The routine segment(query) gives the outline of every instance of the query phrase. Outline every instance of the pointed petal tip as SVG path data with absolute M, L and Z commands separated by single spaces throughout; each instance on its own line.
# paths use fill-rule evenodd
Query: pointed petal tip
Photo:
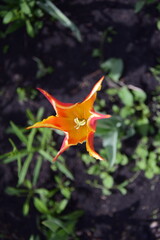
M 71 146 L 72 145 L 68 143 L 68 139 L 69 137 L 67 132 L 64 138 L 60 149 L 57 154 L 52 160 L 54 163 L 56 161 L 59 156 Z
M 100 85 L 100 88 L 103 81 L 105 78 L 103 75 L 98 81 L 99 82 L 95 83 Z
M 58 157 L 59 156 L 57 156 L 53 158 L 52 161 L 53 163 L 56 162 L 56 161 Z
M 101 160 L 105 160 L 95 151 L 93 142 L 94 138 L 94 132 L 93 131 L 89 133 L 88 138 L 86 142 L 86 148 L 89 153 L 89 155 L 95 158 L 96 159 Z
M 28 130 L 34 127 L 30 126 L 28 127 L 24 128 L 27 130 Z
M 103 81 L 105 77 L 106 76 L 102 76 L 99 81 Z
M 41 88 L 37 87 L 36 89 L 41 92 L 43 92 L 46 91 Z
M 113 116 L 108 114 L 104 116 L 106 117 L 104 118 L 111 118 Z

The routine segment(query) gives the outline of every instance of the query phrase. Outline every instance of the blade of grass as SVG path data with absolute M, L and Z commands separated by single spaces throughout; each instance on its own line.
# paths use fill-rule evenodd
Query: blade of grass
M 56 226 L 61 228 L 66 232 L 68 233 L 68 231 L 66 227 L 62 221 L 57 218 L 52 217 L 52 218 L 49 219 L 42 222 L 42 224 L 43 224 L 47 227 L 53 232 L 55 231 L 55 228 Z
M 37 114 L 36 119 L 36 121 L 40 121 L 44 113 L 44 108 L 42 107 L 40 107 Z
M 34 137 L 36 133 L 37 129 L 32 129 L 28 137 L 27 150 L 27 151 L 31 151 L 34 138 Z
M 72 180 L 74 179 L 73 175 L 72 174 L 67 168 L 64 163 L 62 163 L 59 161 L 57 161 L 56 164 L 58 169 L 67 177 Z
M 80 43 L 82 40 L 81 34 L 80 32 L 76 25 L 66 16 L 64 15 L 62 11 L 55 6 L 50 0 L 46 0 L 46 1 L 43 2 L 45 3 L 40 2 L 40 1 L 36 3 L 41 7 L 41 8 L 54 18 L 60 21 L 60 23 L 66 27 L 67 27 L 71 30 L 73 34 L 77 39 Z
M 2 162 L 6 164 L 14 161 L 19 157 L 21 157 L 21 158 L 26 156 L 28 154 L 26 150 L 19 151 L 18 149 L 18 151 L 6 153 L 0 156 L 0 159 L 2 159 Z
M 45 159 L 50 161 L 51 163 L 53 158 L 50 154 L 49 154 L 43 150 L 41 148 L 38 152 L 40 153 L 38 154 L 41 154 Z
M 19 154 L 17 157 L 18 174 L 18 177 L 21 169 L 21 158 Z M 12 140 L 13 139 L 9 139 L 10 142 L 13 148 L 13 152 L 17 152 L 16 151 L 18 152 L 18 150 L 15 144 Z
M 51 137 L 51 130 L 49 129 L 43 129 L 41 140 L 41 148 L 44 149 L 46 144 Z
M 30 109 L 27 109 L 26 112 L 27 118 L 31 120 L 33 123 L 36 122 L 35 116 L 33 114 Z
M 42 156 L 39 156 L 36 163 L 34 170 L 33 177 L 33 183 L 32 181 L 33 185 L 35 185 L 37 184 L 37 182 L 39 175 L 42 164 Z
M 32 159 L 33 155 L 31 152 L 26 159 L 22 167 L 19 177 L 18 182 L 18 186 L 22 184 L 23 183 L 27 173 L 30 163 Z
M 21 141 L 22 141 L 26 146 L 28 141 L 25 135 L 23 134 L 22 130 L 20 130 L 11 120 L 10 124 L 12 128 L 12 129 L 16 135 L 20 140 Z

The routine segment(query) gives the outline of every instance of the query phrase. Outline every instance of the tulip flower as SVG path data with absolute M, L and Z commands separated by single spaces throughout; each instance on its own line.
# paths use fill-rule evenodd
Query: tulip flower
M 94 86 L 92 90 L 88 96 L 87 96 L 83 102 L 73 103 L 75 104 L 69 103 L 65 103 L 61 102 L 52 96 L 47 92 L 41 88 L 37 88 L 48 100 L 52 105 L 57 115 L 48 117 L 48 118 L 36 123 L 33 125 L 28 127 L 27 129 L 38 128 L 49 128 L 61 130 L 65 133 L 65 137 L 63 141 L 62 145 L 59 151 L 52 161 L 54 161 L 67 149 L 71 146 L 86 141 L 86 148 L 90 155 L 96 159 L 103 160 L 103 159 L 94 149 L 93 138 L 94 140 L 94 134 L 96 130 L 96 120 L 112 117 L 109 115 L 101 114 L 94 111 L 93 105 L 95 101 L 97 96 L 97 91 L 101 90 L 101 85 L 104 78 L 103 76 Z

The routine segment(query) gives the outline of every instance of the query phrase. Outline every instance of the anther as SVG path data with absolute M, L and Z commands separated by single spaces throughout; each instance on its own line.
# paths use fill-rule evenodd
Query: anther
M 86 120 L 85 119 L 81 120 L 80 120 L 76 117 L 74 120 L 74 121 L 76 124 L 75 128 L 78 129 L 82 126 L 84 126 L 86 124 Z

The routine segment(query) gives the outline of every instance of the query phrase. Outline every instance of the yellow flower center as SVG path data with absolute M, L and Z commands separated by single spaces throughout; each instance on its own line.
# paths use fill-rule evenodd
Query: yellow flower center
M 79 118 L 77 116 L 74 120 L 74 121 L 76 124 L 75 128 L 78 129 L 82 126 L 84 126 L 86 124 L 86 120 L 85 119 L 81 120 L 77 119 Z

